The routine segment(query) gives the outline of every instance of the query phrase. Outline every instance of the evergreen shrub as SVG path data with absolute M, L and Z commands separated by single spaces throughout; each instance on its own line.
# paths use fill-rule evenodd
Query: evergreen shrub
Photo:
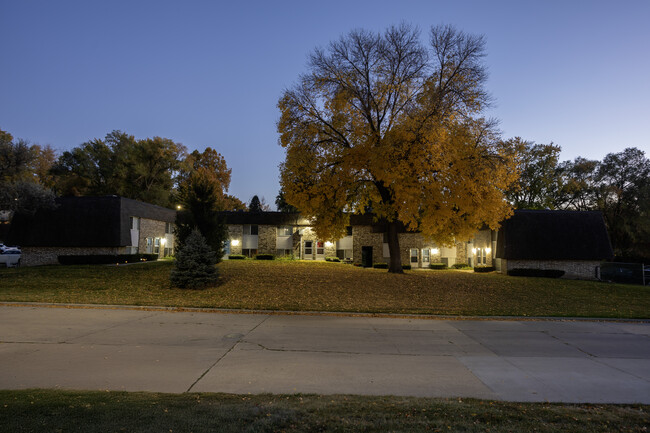
M 246 259 L 246 256 L 242 255 L 238 255 L 232 254 L 228 256 L 229 261 L 230 260 L 242 260 Z
M 474 272 L 479 273 L 483 273 L 492 272 L 496 270 L 497 269 L 493 266 L 477 266 L 475 267 L 474 268 Z
M 272 254 L 257 254 L 255 257 L 256 260 L 274 260 L 275 258 L 276 257 Z
M 431 269 L 438 270 L 442 270 L 447 269 L 447 265 L 444 263 L 430 263 L 429 268 Z
M 466 263 L 457 263 L 452 265 L 452 268 L 457 269 L 470 269 L 471 267 Z
M 373 263 L 373 268 L 380 269 L 388 269 L 388 263 L 375 263 L 374 265 Z
M 185 289 L 201 289 L 215 284 L 218 277 L 216 266 L 217 261 L 216 254 L 208 245 L 204 237 L 195 229 L 188 235 L 183 246 L 177 253 L 173 268 L 170 275 L 170 281 L 172 286 Z

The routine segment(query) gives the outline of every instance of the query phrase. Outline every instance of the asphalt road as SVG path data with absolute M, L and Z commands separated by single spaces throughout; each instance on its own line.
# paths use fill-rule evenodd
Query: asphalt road
M 91 309 L 0 306 L 0 389 L 49 388 L 172 392 L 299 393 L 390 395 L 438 397 L 471 397 L 496 400 L 607 403 L 650 403 L 650 324 L 586 321 L 434 320 L 421 319 L 151 311 L 95 308 Z

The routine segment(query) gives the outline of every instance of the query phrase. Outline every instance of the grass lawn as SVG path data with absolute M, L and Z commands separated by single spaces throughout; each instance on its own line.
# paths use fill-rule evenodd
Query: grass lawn
M 510 277 L 494 273 L 484 274 L 462 271 L 407 271 L 402 275 L 389 274 L 386 270 L 365 269 L 339 263 L 288 261 L 266 261 L 244 260 L 219 263 L 220 282 L 218 286 L 200 291 L 171 289 L 168 276 L 173 264 L 168 261 L 122 266 L 55 266 L 9 269 L 0 269 L 0 301 L 8 301 L 165 306 L 307 311 L 407 313 L 455 315 L 555 316 L 576 317 L 650 318 L 650 289 L 640 286 L 556 279 Z
M 340 432 L 353 431 L 376 432 L 394 431 L 407 432 L 570 432 L 579 433 L 646 432 L 650 421 L 649 406 L 637 405 L 589 405 L 525 404 L 474 400 L 383 397 L 297 395 L 263 395 L 249 396 L 218 394 L 178 394 L 62 391 L 58 390 L 25 390 L 21 391 L 0 391 L 0 430 L 8 432 L 196 432 Z

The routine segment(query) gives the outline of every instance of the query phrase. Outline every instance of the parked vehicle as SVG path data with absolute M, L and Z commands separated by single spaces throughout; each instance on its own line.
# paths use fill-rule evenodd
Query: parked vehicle
M 6 267 L 15 267 L 20 266 L 21 257 L 22 253 L 20 248 L 15 246 L 11 247 L 0 243 L 0 265 L 5 264 Z

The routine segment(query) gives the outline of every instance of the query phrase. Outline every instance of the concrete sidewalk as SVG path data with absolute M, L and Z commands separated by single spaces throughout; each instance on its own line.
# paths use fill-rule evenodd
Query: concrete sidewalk
M 435 320 L 358 317 L 307 316 L 151 311 L 120 309 L 82 309 L 0 306 L 0 389 L 49 388 L 175 392 L 296 393 L 391 395 L 438 397 L 471 397 L 497 400 L 607 403 L 650 403 L 650 324 L 592 321 L 511 321 Z

